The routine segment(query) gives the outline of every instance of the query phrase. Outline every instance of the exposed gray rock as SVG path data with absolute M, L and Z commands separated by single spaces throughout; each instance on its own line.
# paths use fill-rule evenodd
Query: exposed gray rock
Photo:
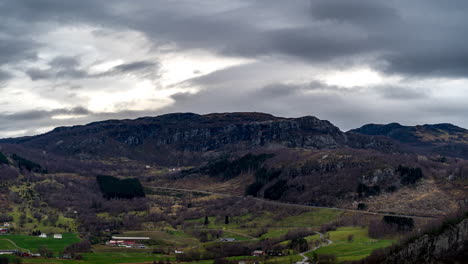
M 425 235 L 408 244 L 398 251 L 386 257 L 384 264 L 405 264 L 424 263 L 428 264 L 449 263 L 444 261 L 466 250 L 465 246 L 468 239 L 468 219 L 465 219 L 458 224 L 445 229 L 442 233 L 434 235 Z

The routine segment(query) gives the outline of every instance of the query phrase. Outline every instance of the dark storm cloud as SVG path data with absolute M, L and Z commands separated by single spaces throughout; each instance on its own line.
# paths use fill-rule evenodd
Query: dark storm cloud
M 313 0 L 311 3 L 311 14 L 314 19 L 326 19 L 346 23 L 353 23 L 365 26 L 373 26 L 377 23 L 379 24 L 383 22 L 391 22 L 398 19 L 398 14 L 396 9 L 392 7 L 386 2 L 371 0 L 350 0 L 346 1 L 336 0 Z
M 353 62 L 372 55 L 380 69 L 387 72 L 409 75 L 467 76 L 467 67 L 465 62 L 468 56 L 465 34 L 468 30 L 468 24 L 462 16 L 466 13 L 467 4 L 462 1 L 448 1 L 445 5 L 436 0 L 411 2 L 399 0 L 392 1 L 376 0 L 352 0 L 348 1 L 328 0 L 268 1 L 238 1 L 239 5 L 223 9 L 217 6 L 229 6 L 229 2 L 212 3 L 208 4 L 191 1 L 139 1 L 138 5 L 131 1 L 118 0 L 111 3 L 101 0 L 68 1 L 50 0 L 34 1 L 30 0 L 8 1 L 1 1 L 0 15 L 19 21 L 58 21 L 66 23 L 81 23 L 112 28 L 127 28 L 142 32 L 156 43 L 174 42 L 177 48 L 201 48 L 229 55 L 252 57 L 285 55 L 310 61 L 310 63 L 336 63 L 337 59 Z M 261 22 L 277 23 L 275 27 L 262 27 Z M 18 54 L 18 50 L 4 54 Z M 71 76 L 80 75 L 75 72 Z
M 450 101 L 431 102 L 431 90 L 401 84 L 346 88 L 326 84 L 315 80 L 314 76 L 299 77 L 301 85 L 289 78 L 293 71 L 288 64 L 302 64 L 325 69 L 347 69 L 351 66 L 368 66 L 379 71 L 384 75 L 402 75 L 408 80 L 443 78 L 468 78 L 467 12 L 468 2 L 464 0 L 410 0 L 297 0 L 293 1 L 275 0 L 238 1 L 152 0 L 88 0 L 74 1 L 52 0 L 0 0 L 0 87 L 17 75 L 15 71 L 23 71 L 31 80 L 58 81 L 79 87 L 76 80 L 101 78 L 132 74 L 156 80 L 162 72 L 160 63 L 139 58 L 98 74 L 91 72 L 79 57 L 59 56 L 39 67 L 29 63 L 40 60 L 38 53 L 52 41 L 67 41 L 69 40 L 37 38 L 64 26 L 79 28 L 84 25 L 95 29 L 95 36 L 103 36 L 108 32 L 138 31 L 152 44 L 155 51 L 161 46 L 169 47 L 164 52 L 188 51 L 198 49 L 226 56 L 241 57 L 258 61 L 271 60 L 273 65 L 253 63 L 215 72 L 184 83 L 201 89 L 198 94 L 180 93 L 172 96 L 175 104 L 160 111 L 178 111 L 205 112 L 222 111 L 264 111 L 278 115 L 297 116 L 311 113 L 350 128 L 369 122 L 383 122 L 382 116 L 390 121 L 399 121 L 404 118 L 418 120 L 425 116 L 423 103 L 432 103 L 433 109 L 438 109 L 448 117 L 454 112 L 467 110 L 464 106 L 452 107 Z M 61 109 L 49 111 L 31 111 L 5 114 L 0 110 L 0 131 L 69 124 L 78 120 L 50 120 L 55 114 L 72 115 L 77 109 Z M 81 122 L 114 118 L 124 118 L 157 113 L 149 111 L 125 111 L 113 113 L 92 113 L 83 108 Z M 282 74 L 276 67 L 284 69 Z M 85 105 L 82 101 L 75 105 Z

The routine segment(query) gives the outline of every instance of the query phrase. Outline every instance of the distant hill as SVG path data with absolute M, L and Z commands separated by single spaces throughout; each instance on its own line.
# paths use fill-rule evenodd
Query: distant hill
M 404 126 L 397 123 L 391 123 L 386 125 L 372 124 L 365 125 L 357 129 L 350 130 L 353 132 L 369 135 L 378 135 L 387 136 L 405 143 L 468 143 L 468 130 L 451 124 L 418 125 L 416 126 Z
M 439 154 L 444 155 L 457 157 L 468 158 L 468 130 L 454 125 L 445 123 L 441 124 L 409 126 L 404 126 L 397 123 L 392 123 L 388 124 L 368 124 L 356 129 L 351 130 L 350 132 L 373 136 L 383 136 L 391 138 L 405 144 Z

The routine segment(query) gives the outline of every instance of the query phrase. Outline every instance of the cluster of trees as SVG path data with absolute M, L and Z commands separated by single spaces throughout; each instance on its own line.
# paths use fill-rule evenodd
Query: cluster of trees
M 54 253 L 51 249 L 44 245 L 40 245 L 38 249 L 38 253 L 43 257 L 48 258 L 52 258 L 54 255 Z
M 294 250 L 297 252 L 304 252 L 308 250 L 310 248 L 306 239 L 302 237 L 299 238 L 296 238 L 292 239 L 290 243 L 288 244 L 289 248 Z
M 1 152 L 0 153 L 0 165 L 9 165 L 9 162 L 6 156 Z
M 400 165 L 397 169 L 397 171 L 400 175 L 400 181 L 402 185 L 406 185 L 415 184 L 419 179 L 423 178 L 423 173 L 421 169 L 422 168 L 413 168 L 407 167 Z
M 75 259 L 81 259 L 81 253 L 87 253 L 91 252 L 91 248 L 92 249 L 90 241 L 86 240 L 84 240 L 68 246 L 64 249 L 64 254 L 70 254 L 71 257 Z
M 264 161 L 273 157 L 273 154 L 262 154 L 256 155 L 250 153 L 237 159 L 231 160 L 229 158 L 225 157 L 219 160 L 212 162 L 205 166 L 201 168 L 193 170 L 185 171 L 183 172 L 188 173 L 198 173 L 207 174 L 213 177 L 219 177 L 225 180 L 231 179 L 238 176 L 242 173 L 250 171 L 254 171 L 260 168 Z
M 24 158 L 16 154 L 13 154 L 11 157 L 16 163 L 17 164 L 19 168 L 32 172 L 43 173 L 47 173 L 47 170 L 42 168 L 42 166 L 30 160 Z
M 266 189 L 264 193 L 264 198 L 274 200 L 278 200 L 283 196 L 284 192 L 286 192 L 288 188 L 287 181 L 282 179 L 280 180 L 271 186 Z
M 248 186 L 247 185 L 246 191 L 246 195 L 251 195 L 255 197 L 257 196 L 259 191 L 267 184 L 271 181 L 275 180 L 276 179 L 281 175 L 282 171 L 283 170 L 277 169 L 269 169 L 262 167 L 257 170 L 254 175 L 255 177 L 255 182 Z M 275 197 L 278 196 L 275 189 L 278 189 L 276 188 L 275 188 L 269 192 L 269 196 L 270 194 Z M 272 200 L 276 200 L 280 198 L 282 194 L 285 190 L 281 190 L 280 189 L 281 193 L 277 199 Z
M 3 214 L 0 214 L 0 223 L 8 222 L 12 222 L 13 221 L 13 217 L 5 213 L 1 213 Z
M 385 216 L 380 220 L 374 220 L 369 223 L 368 233 L 370 237 L 375 238 L 381 238 L 386 236 L 393 235 L 401 233 L 406 233 L 412 231 L 414 228 L 414 221 L 412 218 L 396 216 Z
M 357 188 L 357 192 L 360 198 L 365 197 L 374 196 L 379 195 L 381 191 L 379 186 L 378 185 L 374 186 L 368 186 L 362 183 L 360 183 Z
M 23 263 L 21 258 L 19 257 L 12 257 L 0 256 L 0 264 L 19 264 Z
M 121 179 L 111 176 L 98 175 L 96 178 L 101 191 L 106 199 L 110 199 L 114 198 L 125 199 L 131 199 L 137 197 L 146 197 L 142 186 L 139 180 L 135 178 Z
M 384 222 L 390 225 L 395 225 L 397 226 L 397 230 L 401 232 L 405 232 L 412 231 L 414 227 L 414 222 L 413 218 L 404 217 L 396 216 L 384 216 L 383 219 Z

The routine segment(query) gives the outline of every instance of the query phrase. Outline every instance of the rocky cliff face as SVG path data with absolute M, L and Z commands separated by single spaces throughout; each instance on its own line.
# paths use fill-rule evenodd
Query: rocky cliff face
M 468 239 L 468 219 L 465 219 L 458 224 L 445 229 L 442 233 L 435 235 L 425 235 L 408 244 L 402 249 L 394 253 L 389 255 L 383 263 L 388 264 L 403 264 L 424 263 L 428 264 L 447 263 L 467 263 L 467 259 L 464 260 L 460 259 L 462 254 L 466 254 Z
M 60 154 L 75 154 L 113 156 L 124 156 L 134 158 L 166 157 L 182 153 L 205 152 L 214 151 L 226 148 L 241 148 L 246 149 L 258 147 L 279 146 L 311 149 L 336 148 L 346 146 L 347 136 L 329 122 L 310 116 L 298 118 L 282 118 L 260 113 L 235 113 L 200 115 L 188 113 L 172 114 L 155 117 L 147 117 L 134 120 L 113 120 L 81 126 L 58 128 L 48 133 L 33 137 L 9 140 L 3 142 L 21 144 L 28 147 L 37 148 Z

